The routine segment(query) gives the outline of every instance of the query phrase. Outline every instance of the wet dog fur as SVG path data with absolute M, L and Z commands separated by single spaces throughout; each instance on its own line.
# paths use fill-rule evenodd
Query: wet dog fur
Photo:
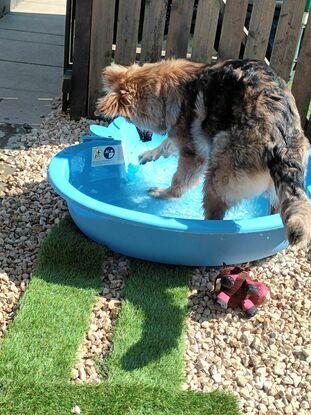
M 304 184 L 309 144 L 302 130 L 299 116 L 294 99 L 285 82 L 265 63 L 254 60 L 229 60 L 212 66 L 176 59 L 140 66 L 135 64 L 129 67 L 113 65 L 104 69 L 103 80 L 107 95 L 98 101 L 97 112 L 113 117 L 122 115 L 141 129 L 159 133 L 168 132 L 168 139 L 155 149 L 141 155 L 141 163 L 168 156 L 177 149 L 179 156 L 178 168 L 172 179 L 170 187 L 166 189 L 154 188 L 149 190 L 151 196 L 159 198 L 179 198 L 204 177 L 203 207 L 206 219 L 222 219 L 229 208 L 243 200 L 268 191 L 275 209 L 279 209 L 291 244 L 311 242 L 311 206 L 304 190 Z

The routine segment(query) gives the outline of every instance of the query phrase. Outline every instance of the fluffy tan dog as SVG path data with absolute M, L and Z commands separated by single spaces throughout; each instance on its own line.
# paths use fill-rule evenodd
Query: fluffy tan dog
M 311 206 L 304 190 L 304 182 L 309 144 L 303 132 L 294 99 L 285 82 L 280 78 L 263 62 L 251 60 L 229 60 L 211 67 L 183 60 L 168 60 L 156 63 L 126 67 L 113 65 L 105 69 L 103 79 L 107 95 L 98 101 L 97 111 L 111 117 L 122 115 L 141 129 L 159 133 L 168 132 L 168 138 L 158 147 L 140 156 L 142 163 L 168 155 L 177 149 L 179 153 L 178 168 L 172 179 L 170 187 L 166 189 L 152 188 L 149 193 L 154 197 L 169 198 L 179 198 L 191 187 L 197 184 L 204 173 L 205 179 L 203 205 L 206 219 L 222 219 L 229 208 L 245 198 L 251 198 L 266 191 L 270 193 L 272 204 L 279 209 L 291 244 L 310 242 Z

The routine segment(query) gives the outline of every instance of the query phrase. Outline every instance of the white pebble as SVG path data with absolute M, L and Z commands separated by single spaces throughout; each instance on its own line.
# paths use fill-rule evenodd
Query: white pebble
M 79 406 L 77 405 L 76 405 L 72 408 L 71 412 L 74 414 L 80 414 L 81 412 L 81 410 Z

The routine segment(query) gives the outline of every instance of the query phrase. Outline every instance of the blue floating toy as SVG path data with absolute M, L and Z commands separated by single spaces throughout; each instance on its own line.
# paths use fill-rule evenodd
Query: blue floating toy
M 173 156 L 143 165 L 139 165 L 138 158 L 139 154 L 160 144 L 164 137 L 154 134 L 151 142 L 142 142 L 134 125 L 119 117 L 107 127 L 95 125 L 90 127 L 91 136 L 82 137 L 81 144 L 64 149 L 53 158 L 48 169 L 48 177 L 56 192 L 66 200 L 71 216 L 82 232 L 92 239 L 107 246 L 117 252 L 130 256 L 156 262 L 196 266 L 214 266 L 241 263 L 271 256 L 288 245 L 280 215 L 269 215 L 269 203 L 264 195 L 252 200 L 246 201 L 228 211 L 224 220 L 208 221 L 204 220 L 201 206 L 202 196 L 202 184 L 188 192 L 181 200 L 160 200 L 151 198 L 146 191 L 151 187 L 168 187 L 177 165 L 177 157 Z M 309 167 L 307 178 L 307 192 L 311 195 L 311 161 Z

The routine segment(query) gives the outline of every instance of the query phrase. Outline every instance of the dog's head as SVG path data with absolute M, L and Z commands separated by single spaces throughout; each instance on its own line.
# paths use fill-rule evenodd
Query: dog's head
M 175 110 L 176 105 L 167 106 L 168 102 L 172 102 L 180 97 L 180 86 L 194 77 L 202 66 L 185 60 L 178 59 L 176 60 L 169 60 L 151 64 L 145 64 L 142 66 L 135 64 L 128 67 L 113 64 L 105 69 L 103 73 L 103 80 L 104 88 L 107 94 L 98 101 L 96 115 L 104 114 L 112 118 L 121 115 L 143 130 L 147 130 L 160 133 L 166 132 L 168 128 L 167 119 L 172 116 L 171 112 Z

